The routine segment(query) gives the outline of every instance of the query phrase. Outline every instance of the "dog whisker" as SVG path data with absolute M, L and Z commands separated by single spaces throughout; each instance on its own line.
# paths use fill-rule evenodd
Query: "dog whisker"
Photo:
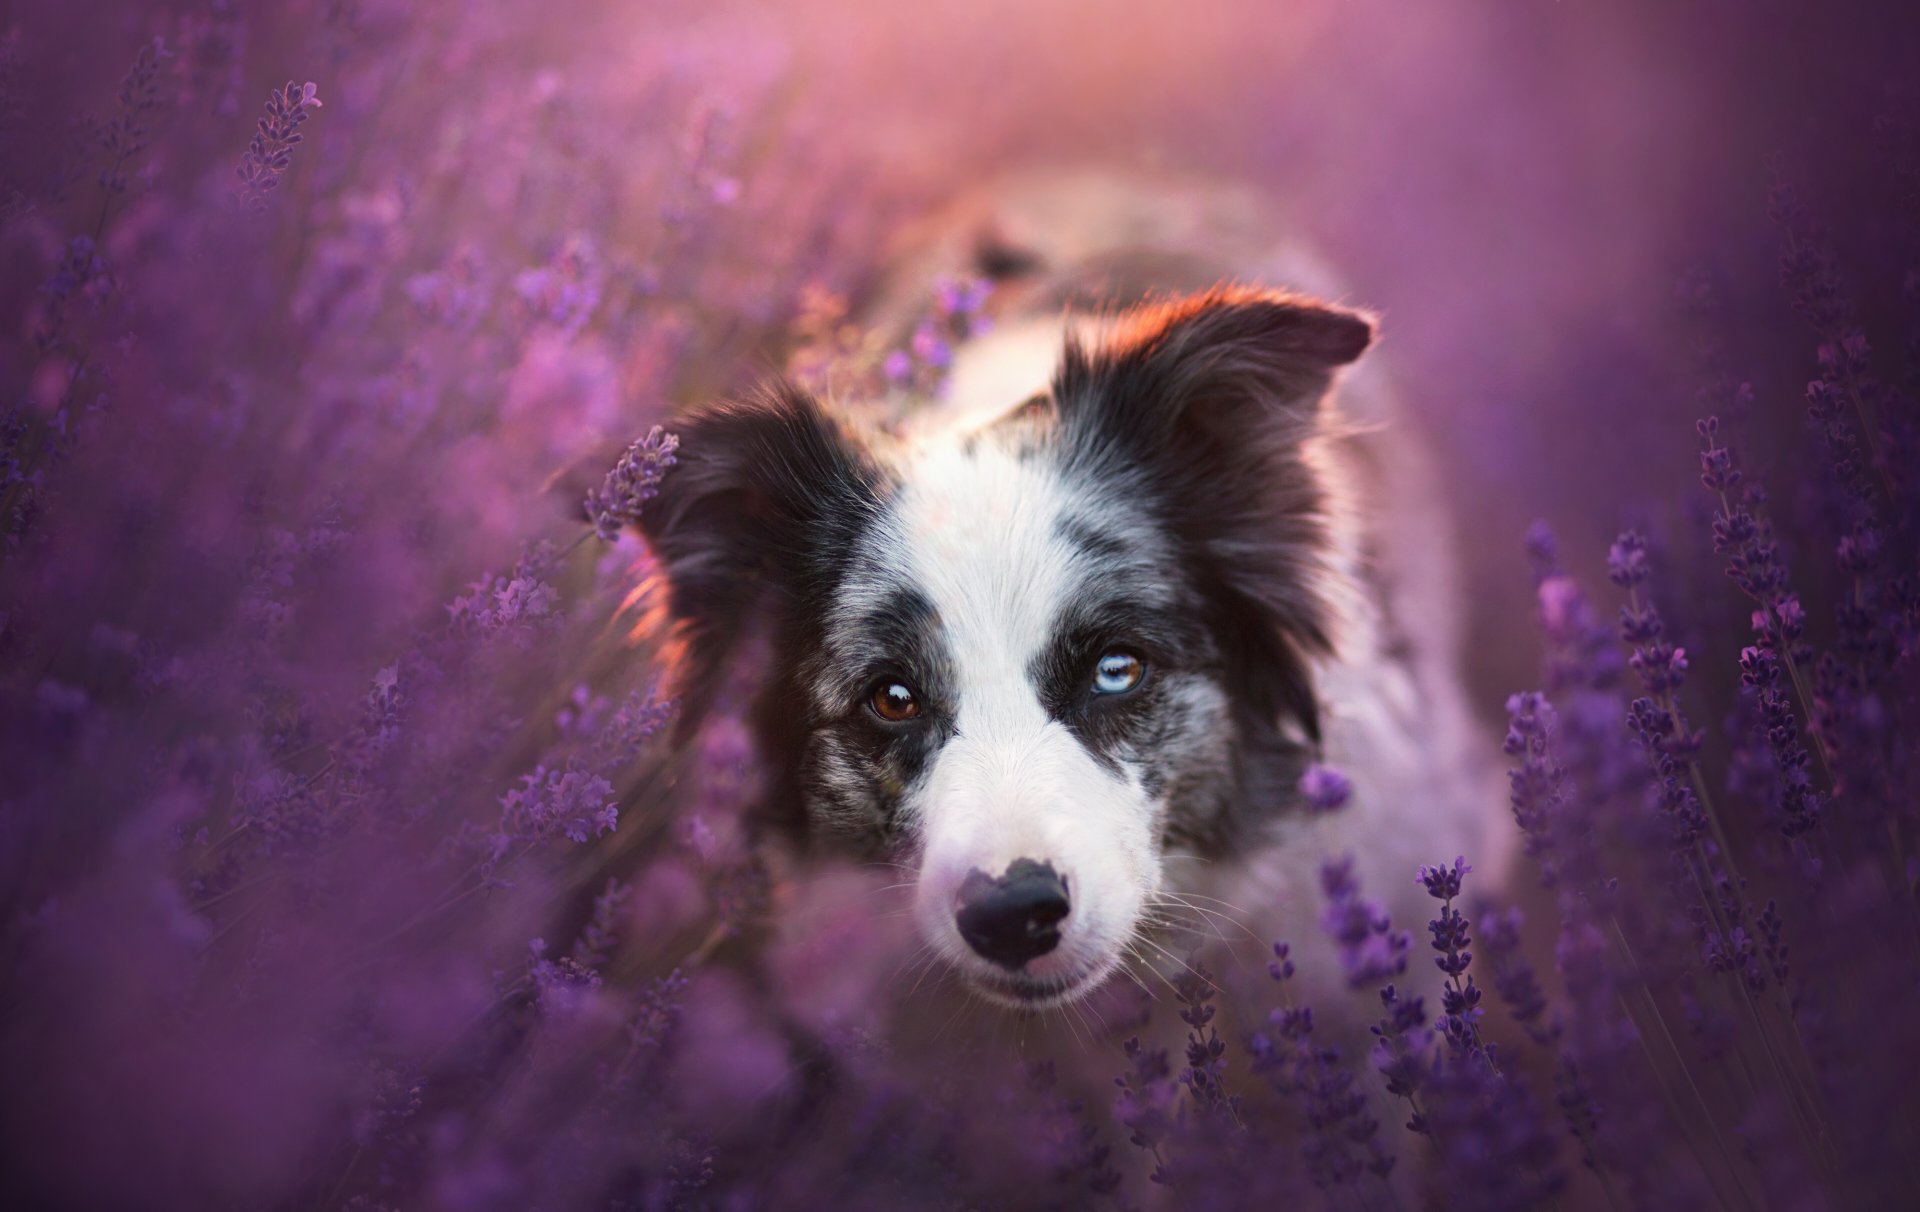
M 1264 946 L 1266 941 L 1236 916 L 1232 916 L 1192 903 L 1181 894 L 1162 892 L 1160 896 L 1165 899 L 1157 903 L 1163 905 L 1176 905 L 1202 915 L 1206 919 L 1233 926 L 1249 939 L 1257 944 Z M 1225 936 L 1215 936 L 1226 942 Z
M 939 969 L 939 957 L 931 943 L 923 943 L 913 957 L 912 964 L 918 970 L 918 974 L 907 994 L 905 1000 L 911 1002 L 928 976 Z
M 1149 968 L 1144 959 L 1130 950 L 1123 954 L 1122 970 L 1151 1001 L 1159 1002 L 1158 995 L 1135 970 L 1135 964 L 1144 969 Z
M 976 1004 L 984 1000 L 972 987 L 963 982 L 959 987 L 962 995 L 952 1012 L 930 1041 L 931 1045 L 938 1045 L 944 1038 L 946 1034 L 961 1017 L 972 1010 Z
M 1234 914 L 1243 918 L 1251 915 L 1249 911 L 1239 906 L 1221 899 L 1189 891 L 1176 894 L 1190 901 L 1205 901 L 1222 907 Z
M 1191 975 L 1204 979 L 1201 973 L 1194 968 L 1184 959 L 1144 935 L 1138 935 L 1136 940 L 1152 948 L 1170 961 L 1174 963 Z
M 1066 1028 L 1077 1048 L 1083 1052 L 1087 1050 L 1087 1044 L 1081 1038 L 1074 1022 L 1073 1003 L 1065 1003 L 1059 1007 L 1059 1020 Z
M 1177 937 L 1192 936 L 1204 939 L 1211 938 L 1224 943 L 1228 941 L 1212 928 L 1212 924 L 1203 918 L 1185 918 L 1167 912 L 1165 907 L 1157 907 L 1142 914 L 1141 925 L 1144 929 Z
M 1127 953 L 1128 957 L 1138 962 L 1143 971 L 1160 981 L 1167 988 L 1168 992 L 1177 995 L 1177 990 L 1170 979 L 1158 969 L 1157 965 L 1148 957 L 1138 952 L 1131 950 L 1131 943 Z M 1153 996 L 1149 989 L 1149 996 Z

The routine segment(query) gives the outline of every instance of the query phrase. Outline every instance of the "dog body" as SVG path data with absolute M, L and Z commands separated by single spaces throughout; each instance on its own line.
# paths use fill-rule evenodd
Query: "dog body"
M 919 937 L 968 988 L 1004 1005 L 1034 1010 L 1078 999 L 1145 954 L 1155 923 L 1199 896 L 1229 907 L 1256 936 L 1292 941 L 1315 988 L 1334 988 L 1339 968 L 1317 922 L 1319 861 L 1343 852 L 1404 929 L 1419 925 L 1415 867 L 1464 854 L 1495 880 L 1513 848 L 1491 757 L 1461 698 L 1450 542 L 1435 481 L 1377 378 L 1356 374 L 1335 409 L 1332 383 L 1374 340 L 1371 318 L 1285 291 L 1218 282 L 1326 284 L 1267 230 L 1259 203 L 1234 191 L 1094 176 L 1055 176 L 1001 186 L 912 236 L 874 311 L 875 324 L 903 323 L 939 276 L 982 269 L 998 279 L 992 330 L 957 348 L 945 398 L 869 401 L 862 426 L 790 386 L 686 418 L 681 459 L 642 524 L 666 574 L 691 718 L 698 717 L 751 634 L 764 635 L 754 727 L 773 777 L 768 816 L 799 851 L 906 867 Z M 1333 814 L 1308 811 L 1298 782 L 1314 760 L 1339 766 L 1355 784 L 1351 803 Z

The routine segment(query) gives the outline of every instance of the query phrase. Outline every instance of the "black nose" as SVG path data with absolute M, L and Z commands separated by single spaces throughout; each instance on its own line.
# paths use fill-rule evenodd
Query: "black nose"
M 1058 924 L 1070 911 L 1066 882 L 1050 865 L 1019 858 L 997 880 L 976 869 L 969 873 L 961 887 L 955 921 L 962 936 L 980 956 L 1015 971 L 1031 960 L 1054 950 L 1060 939 Z

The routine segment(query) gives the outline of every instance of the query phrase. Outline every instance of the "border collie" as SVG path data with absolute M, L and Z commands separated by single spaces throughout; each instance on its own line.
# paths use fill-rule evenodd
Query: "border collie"
M 898 424 L 876 425 L 784 383 L 681 418 L 679 460 L 640 522 L 664 577 L 686 719 L 697 722 L 741 653 L 755 653 L 753 729 L 771 776 L 765 818 L 804 853 L 884 861 L 912 871 L 912 915 L 922 939 L 971 989 L 1006 1007 L 1038 1009 L 1079 999 L 1124 966 L 1168 904 L 1209 895 L 1254 917 L 1259 933 L 1314 950 L 1321 858 L 1350 851 L 1362 879 L 1413 925 L 1415 867 L 1464 853 L 1496 879 L 1510 848 L 1487 743 L 1465 710 L 1456 667 L 1458 630 L 1442 489 L 1382 389 L 1356 369 L 1349 409 L 1336 408 L 1331 391 L 1376 340 L 1376 318 L 1296 291 L 1318 275 L 1279 238 L 1260 201 L 1227 189 L 1059 173 L 997 188 L 938 221 L 906 252 L 872 319 L 885 325 L 941 273 L 981 271 L 996 280 L 994 328 L 958 349 L 945 399 L 891 401 Z M 1334 814 L 1308 812 L 1298 784 L 1314 760 L 1338 764 L 1355 784 L 1351 804 Z M 1338 977 L 1323 941 L 1316 967 Z

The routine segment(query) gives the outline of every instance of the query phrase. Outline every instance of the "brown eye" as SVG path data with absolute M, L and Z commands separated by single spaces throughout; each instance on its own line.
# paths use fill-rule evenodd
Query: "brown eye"
M 883 681 L 875 685 L 869 699 L 869 706 L 875 714 L 885 721 L 895 723 L 911 721 L 920 715 L 920 706 L 912 689 L 903 682 L 895 681 Z

